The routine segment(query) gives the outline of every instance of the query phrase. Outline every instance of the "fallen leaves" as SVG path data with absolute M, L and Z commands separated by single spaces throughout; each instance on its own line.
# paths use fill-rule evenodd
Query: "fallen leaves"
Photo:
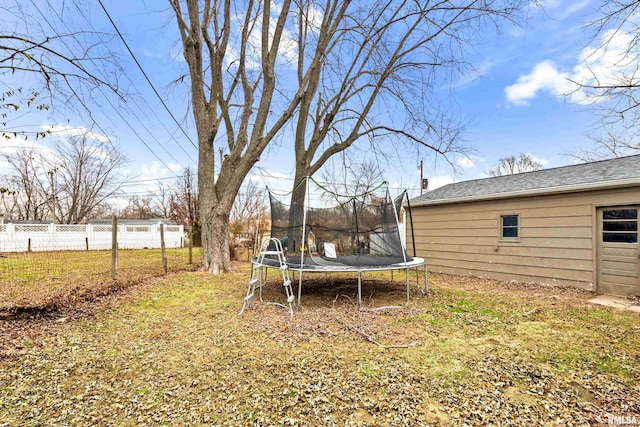
M 480 281 L 432 275 L 430 295 L 423 297 L 416 293 L 408 307 L 395 310 L 369 311 L 367 307 L 403 299 L 404 286 L 394 283 L 365 283 L 369 295 L 362 310 L 356 306 L 351 280 L 341 284 L 335 279 L 314 291 L 314 282 L 305 287 L 303 306 L 291 319 L 283 308 L 255 303 L 240 318 L 236 314 L 243 298 L 245 277 L 242 273 L 219 276 L 192 273 L 178 275 L 136 288 L 77 316 L 71 311 L 27 321 L 25 328 L 40 330 L 14 339 L 23 348 L 0 362 L 0 419 L 13 425 L 229 425 L 291 426 L 540 425 L 589 425 L 608 414 L 640 414 L 640 373 L 637 368 L 640 357 L 636 317 L 583 306 L 583 293 L 553 290 L 562 298 L 532 298 L 541 290 L 532 286 L 503 288 L 491 281 L 482 289 Z M 278 298 L 281 288 L 269 283 L 264 296 Z M 615 346 L 607 345 L 609 337 L 619 340 Z M 0 334 L 5 339 L 9 325 Z

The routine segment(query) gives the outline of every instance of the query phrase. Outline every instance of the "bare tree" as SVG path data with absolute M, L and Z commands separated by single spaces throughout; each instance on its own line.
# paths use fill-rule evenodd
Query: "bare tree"
M 585 101 L 592 101 L 594 106 L 602 113 L 601 124 L 606 127 L 614 123 L 625 128 L 638 128 L 640 117 L 640 73 L 640 2 L 633 0 L 603 0 L 596 17 L 588 26 L 594 34 L 589 43 L 596 43 L 595 48 L 588 47 L 582 64 L 587 72 L 581 75 L 580 80 L 574 80 Z
M 509 175 L 526 172 L 535 171 L 543 168 L 543 164 L 536 160 L 529 154 L 521 153 L 518 158 L 511 156 L 500 159 L 498 164 L 489 169 L 486 173 L 491 176 L 497 177 L 498 176 Z
M 339 167 L 325 167 L 322 172 L 321 176 L 323 181 L 321 184 L 323 188 L 322 198 L 327 201 L 334 202 L 337 208 L 341 211 L 345 218 L 351 218 L 351 205 L 344 203 L 355 195 L 365 195 L 370 192 L 383 182 L 383 174 L 379 164 L 370 159 L 363 162 L 354 162 L 349 159 L 348 153 L 342 151 L 342 161 Z M 301 236 L 293 236 L 293 238 L 300 240 Z
M 323 182 L 322 184 L 326 189 L 322 197 L 340 202 L 339 195 L 350 195 L 367 193 L 383 182 L 383 173 L 379 164 L 371 159 L 360 162 L 354 162 L 350 160 L 346 153 L 343 153 L 342 160 L 340 167 L 328 168 L 325 167 L 321 175 Z
M 242 187 L 237 196 L 230 214 L 230 231 L 236 237 L 245 234 L 254 234 L 257 226 L 259 226 L 267 220 L 266 209 L 264 197 L 264 190 L 255 183 L 251 181 Z
M 254 245 L 256 236 L 261 236 L 269 229 L 270 221 L 270 217 L 267 210 L 265 195 L 264 186 L 259 186 L 256 182 L 250 181 L 240 189 L 236 198 L 230 214 L 230 224 L 229 228 L 232 239 L 230 249 L 231 257 L 238 260 L 240 246 L 249 249 Z
M 113 215 L 120 215 L 120 210 L 113 204 L 113 200 L 109 199 L 99 204 L 86 216 L 85 220 L 88 221 L 95 219 L 102 219 L 109 218 Z
M 66 38 L 76 38 L 80 34 L 57 34 L 53 36 L 42 36 L 38 40 L 29 35 L 14 32 L 9 34 L 0 34 L 0 74 L 22 72 L 40 75 L 44 80 L 45 87 L 51 89 L 61 83 L 67 86 L 69 90 L 74 91 L 72 80 L 87 81 L 95 85 L 104 85 L 117 93 L 117 88 L 94 74 L 86 68 L 85 64 L 95 60 L 87 50 L 80 56 L 64 52 L 57 46 L 53 46 L 56 40 L 62 40 Z
M 34 102 L 38 98 L 37 108 L 42 109 L 54 105 L 54 100 L 62 101 L 69 108 L 78 105 L 87 110 L 92 89 L 103 87 L 120 98 L 117 78 L 123 71 L 118 60 L 113 52 L 108 50 L 106 40 L 113 35 L 79 30 L 70 30 L 64 22 L 64 31 L 58 26 L 59 22 L 47 16 L 49 10 L 70 16 L 72 6 L 83 7 L 73 2 L 52 5 L 48 0 L 39 7 L 17 0 L 11 0 L 2 5 L 4 27 L 0 32 L 0 76 L 3 76 L 5 86 L 10 85 L 4 95 L 14 96 L 19 93 Z M 21 82 L 25 80 L 35 82 L 33 88 L 11 87 L 13 82 Z M 17 109 L 22 103 L 20 99 L 8 102 L 5 98 L 3 107 Z M 14 75 L 22 77 L 33 75 L 32 79 L 10 79 Z M 29 133 L 22 130 L 9 129 L 10 132 Z M 69 99 L 74 99 L 74 103 L 66 103 Z M 6 121 L 1 130 L 5 131 Z
M 46 167 L 43 156 L 35 147 L 26 147 L 11 154 L 3 152 L 2 156 L 10 168 L 0 179 L 3 184 L 2 200 L 5 211 L 10 217 L 19 220 L 41 221 L 50 218 L 52 194 L 47 191 L 47 185 L 43 180 L 46 175 Z
M 307 64 L 317 70 L 300 103 L 300 112 L 296 117 L 295 151 L 296 155 L 295 182 L 312 175 L 332 156 L 348 148 L 361 139 L 368 139 L 373 152 L 384 152 L 401 141 L 417 144 L 445 157 L 451 153 L 464 153 L 469 150 L 459 140 L 465 125 L 453 120 L 434 100 L 435 86 L 444 82 L 441 77 L 458 70 L 464 65 L 463 49 L 473 43 L 473 33 L 489 20 L 514 19 L 521 2 L 478 2 L 473 0 L 458 2 L 449 1 L 433 2 L 401 1 L 369 3 L 366 7 L 350 9 L 347 1 L 329 2 L 333 13 L 325 12 L 323 24 L 317 31 L 312 20 L 301 20 L 298 50 L 303 53 L 298 59 L 299 77 Z M 304 197 L 304 186 L 293 193 L 291 204 L 300 204 Z M 392 105 L 395 114 L 381 114 L 380 109 L 387 110 Z M 322 53 L 322 60 L 314 62 L 318 50 Z M 310 46 L 317 50 L 305 55 Z
M 15 191 L 13 207 L 8 213 L 15 215 L 17 219 L 32 220 L 49 220 L 61 223 L 77 223 L 87 219 L 91 212 L 116 193 L 125 179 L 119 175 L 119 169 L 126 161 L 119 149 L 107 142 L 93 140 L 85 136 L 69 137 L 65 142 L 56 143 L 52 150 L 39 149 L 28 147 L 17 150 L 14 154 L 2 154 L 11 169 L 3 178 L 8 183 L 2 186 Z
M 151 198 L 154 211 L 156 215 L 162 218 L 169 218 L 170 214 L 171 207 L 170 203 L 171 199 L 171 187 L 162 182 L 159 182 L 156 190 L 152 194 Z
M 11 189 L 7 187 L 0 187 L 0 214 L 8 214 L 13 211 L 15 206 L 15 202 L 14 198 L 16 194 L 16 191 Z
M 640 3 L 628 0 L 614 0 L 603 2 L 598 12 L 598 17 L 589 24 L 594 33 L 591 42 L 599 41 L 595 49 L 590 49 L 590 54 L 583 60 L 587 72 L 581 81 L 574 81 L 585 97 L 585 101 L 591 101 L 595 110 L 600 113 L 600 118 L 589 134 L 591 146 L 579 147 L 562 153 L 582 162 L 587 162 L 625 156 L 640 153 L 640 143 L 637 142 L 640 131 L 640 69 L 640 22 L 637 18 L 640 11 Z M 592 67 L 591 63 L 596 63 L 604 57 L 606 66 Z
M 296 178 L 313 173 L 329 158 L 364 137 L 378 139 L 385 135 L 399 135 L 415 143 L 426 144 L 443 154 L 451 150 L 449 136 L 458 131 L 434 129 L 420 105 L 433 93 L 423 86 L 435 69 L 462 63 L 455 52 L 474 39 L 472 26 L 484 22 L 512 18 L 525 0 L 443 1 L 437 3 L 396 0 L 363 4 L 344 0 L 284 0 L 276 4 L 270 1 L 190 0 L 169 0 L 175 14 L 189 75 L 192 109 L 198 137 L 198 180 L 203 236 L 203 268 L 215 274 L 232 269 L 228 248 L 229 215 L 242 182 L 268 146 L 288 124 L 295 131 Z M 389 123 L 379 118 L 384 100 L 400 108 L 406 116 L 403 123 Z M 216 169 L 214 144 L 219 144 L 227 154 Z M 441 146 L 437 135 L 448 135 Z
M 170 209 L 169 214 L 169 218 L 173 221 L 184 226 L 189 231 L 194 244 L 200 244 L 201 240 L 201 226 L 198 187 L 196 177 L 190 167 L 184 169 L 182 177 L 175 182 L 169 202 Z
M 85 220 L 92 210 L 119 191 L 120 186 L 128 179 L 119 174 L 120 168 L 126 163 L 126 159 L 118 147 L 112 145 L 110 141 L 91 139 L 86 134 L 81 136 L 73 136 L 68 138 L 65 143 L 59 143 L 55 145 L 56 158 L 49 169 L 55 186 L 56 203 L 57 211 L 53 213 L 60 223 L 77 223 Z
M 0 137 L 7 139 L 15 138 L 19 135 L 24 136 L 32 136 L 36 139 L 47 136 L 50 132 L 46 130 L 39 130 L 31 132 L 25 131 L 21 126 L 15 127 L 11 127 L 11 114 L 25 109 L 34 108 L 38 110 L 49 110 L 49 105 L 39 102 L 40 95 L 37 91 L 33 90 L 29 93 L 23 93 L 23 89 L 19 88 L 15 90 L 11 89 L 0 94 Z
M 198 137 L 199 160 L 198 165 L 198 188 L 202 226 L 203 268 L 213 274 L 232 270 L 229 248 L 229 217 L 236 195 L 246 176 L 268 145 L 294 114 L 306 85 L 302 85 L 281 109 L 272 105 L 276 94 L 276 65 L 286 24 L 291 12 L 291 0 L 285 0 L 275 8 L 269 0 L 262 2 L 232 2 L 228 0 L 205 0 L 204 4 L 197 0 L 170 0 L 181 37 L 184 57 L 189 68 L 192 110 Z M 216 177 L 214 140 L 229 152 L 222 161 Z M 259 56 L 255 56 L 251 49 L 257 42 L 261 47 Z
M 13 113 L 52 110 L 55 104 L 65 110 L 84 111 L 93 121 L 91 112 L 92 94 L 96 87 L 122 99 L 118 86 L 118 77 L 123 71 L 117 58 L 106 41 L 113 35 L 69 28 L 68 23 L 73 20 L 60 18 L 63 13 L 68 18 L 73 14 L 72 7 L 82 8 L 78 1 L 59 3 L 47 1 L 38 4 L 14 0 L 9 0 L 0 7 L 3 13 L 3 25 L 0 31 L 0 71 L 2 91 L 0 98 L 0 136 L 7 138 L 21 136 L 38 139 L 47 136 L 50 132 L 41 130 L 29 131 L 23 123 L 13 125 Z M 66 185 L 78 171 L 65 170 L 55 165 L 52 157 L 44 158 L 35 153 L 34 160 L 41 164 L 41 170 L 35 170 L 12 192 L 13 202 L 11 207 L 17 217 L 42 218 L 72 222 L 78 221 L 99 206 L 102 193 L 106 191 L 103 186 L 92 194 L 82 194 L 92 183 L 72 184 Z M 39 209 L 35 212 L 29 183 L 35 185 L 46 199 L 46 209 Z M 12 174 L 15 179 L 19 170 L 20 152 L 13 159 Z M 8 204 L 8 193 L 3 195 L 3 204 Z M 113 159 L 112 153 L 106 153 L 106 157 Z M 82 165 L 81 169 L 86 172 L 88 166 Z M 83 180 L 88 177 L 84 175 L 79 178 Z M 92 159 L 93 167 L 98 164 Z
M 128 205 L 121 211 L 120 216 L 125 219 L 151 219 L 159 216 L 153 205 L 152 197 L 142 197 L 134 196 L 129 198 Z
M 592 147 L 580 147 L 567 151 L 563 152 L 563 154 L 571 157 L 578 162 L 590 162 L 607 159 L 627 156 L 629 155 L 640 154 L 640 144 L 636 129 L 627 129 L 612 124 L 606 127 L 601 127 L 598 131 L 588 136 L 593 143 Z

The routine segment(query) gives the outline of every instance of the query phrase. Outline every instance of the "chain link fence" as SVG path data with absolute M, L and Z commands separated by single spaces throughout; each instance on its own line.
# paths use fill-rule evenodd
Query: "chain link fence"
M 150 278 L 181 271 L 195 270 L 199 268 L 201 259 L 201 249 L 189 247 L 181 226 L 116 224 L 115 220 L 113 224 L 96 226 L 80 225 L 65 226 L 57 224 L 0 224 L 0 312 L 10 312 L 24 309 L 53 307 L 79 299 L 88 299 L 107 293 L 111 289 L 125 286 Z

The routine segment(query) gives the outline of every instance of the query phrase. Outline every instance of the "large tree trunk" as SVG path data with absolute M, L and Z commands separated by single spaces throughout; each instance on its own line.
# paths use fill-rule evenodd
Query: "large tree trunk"
M 289 216 L 289 225 L 290 229 L 288 237 L 289 248 L 288 252 L 292 255 L 298 255 L 304 246 L 302 241 L 304 213 L 307 193 L 307 182 L 305 178 L 307 169 L 298 164 L 296 168 L 296 173 L 294 183 L 294 190 L 291 194 Z
M 238 33 L 233 32 L 239 12 L 230 0 L 208 1 L 203 3 L 197 0 L 170 0 L 181 35 L 184 56 L 189 68 L 192 108 L 198 139 L 198 174 L 199 206 L 202 225 L 203 269 L 215 274 L 232 270 L 229 248 L 229 219 L 232 206 L 244 179 L 269 143 L 295 113 L 304 88 L 300 88 L 284 109 L 278 108 L 277 115 L 272 107 L 277 75 L 275 70 L 280 44 L 289 14 L 290 0 L 283 0 L 277 9 L 277 22 L 273 28 L 271 1 L 251 2 L 246 6 L 244 24 Z M 261 32 L 260 55 L 260 73 L 254 73 L 253 65 L 256 58 L 252 51 L 245 48 L 255 34 L 254 30 Z M 239 57 L 231 67 L 224 58 L 230 53 L 229 40 L 237 37 L 240 47 Z M 218 149 L 226 153 L 215 176 L 215 144 L 219 144 Z
M 202 219 L 202 240 L 203 260 L 202 269 L 211 273 L 216 274 L 232 271 L 233 267 L 230 257 L 229 246 L 229 217 L 223 213 L 216 212 Z
M 201 219 L 201 225 L 202 251 L 203 255 L 202 270 L 215 274 L 232 271 L 233 267 L 230 258 L 228 229 L 229 231 L 229 215 L 232 204 L 224 201 L 230 199 L 226 195 L 231 189 L 232 181 L 227 175 L 228 168 L 221 168 L 220 175 L 216 181 L 214 172 L 215 162 L 215 152 L 212 141 L 207 140 L 206 136 L 200 137 L 206 132 L 199 132 L 198 188 L 199 196 L 198 200 Z M 206 122 L 206 116 L 196 114 L 197 123 Z

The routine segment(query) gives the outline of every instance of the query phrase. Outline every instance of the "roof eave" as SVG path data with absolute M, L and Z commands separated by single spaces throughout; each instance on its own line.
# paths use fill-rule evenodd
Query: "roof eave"
M 620 180 L 572 185 L 541 188 L 500 193 L 495 193 L 477 196 L 470 196 L 442 199 L 420 201 L 412 203 L 412 207 L 452 204 L 470 202 L 526 197 L 579 192 L 591 190 L 600 190 L 640 186 L 640 179 L 634 178 Z

